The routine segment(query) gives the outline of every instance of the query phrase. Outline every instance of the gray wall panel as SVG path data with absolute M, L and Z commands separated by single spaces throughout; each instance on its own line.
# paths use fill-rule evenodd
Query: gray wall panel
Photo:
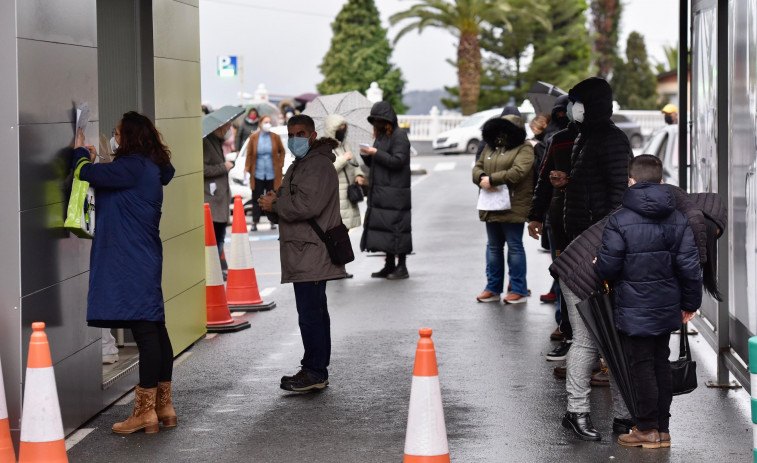
M 70 166 L 72 154 L 71 145 L 74 135 L 72 123 L 60 123 L 58 124 L 40 124 L 24 125 L 19 128 L 20 159 L 19 172 L 21 181 L 20 190 L 20 206 L 22 210 L 58 203 L 67 203 L 71 185 L 71 177 Z M 85 133 L 87 142 L 97 146 L 99 124 L 94 122 L 89 124 Z
M 101 329 L 88 327 L 86 323 L 86 304 L 89 273 L 85 273 L 22 298 L 22 338 L 24 342 L 24 363 L 28 352 L 28 344 L 31 333 L 31 323 L 38 321 L 46 322 L 46 333 L 51 346 L 53 365 L 68 357 L 101 338 Z M 101 382 L 102 371 L 98 368 Z
M 195 7 L 199 7 L 199 0 L 174 0 L 181 3 L 183 3 L 194 6 Z
M 0 44 L 5 45 L 0 47 L 0 144 L 3 148 L 3 167 L 0 171 L 0 225 L 3 231 L 3 242 L 0 248 L 0 262 L 2 266 L 2 278 L 0 278 L 0 351 L 10 427 L 13 431 L 13 437 L 17 440 L 19 435 L 21 408 L 21 381 L 22 369 L 21 354 L 22 350 L 20 296 L 19 251 L 19 211 L 18 140 L 17 50 L 15 46 L 16 40 L 16 0 L 0 0 Z
M 153 4 L 153 21 L 160 26 L 154 28 L 154 53 L 156 57 L 163 57 L 198 62 L 200 61 L 199 26 L 199 9 L 189 5 L 171 0 L 155 0 Z
M 98 120 L 97 50 L 93 48 L 22 39 L 18 39 L 19 124 L 66 122 L 73 122 L 75 115 L 74 106 L 81 100 L 88 102 L 91 111 L 90 120 Z
M 155 79 L 156 119 L 170 118 L 197 117 L 201 116 L 200 77 L 200 64 L 198 63 L 160 58 L 155 58 Z
M 194 118 L 168 119 L 160 119 L 156 121 L 156 126 L 162 135 L 164 143 L 168 146 L 172 153 L 172 157 L 171 161 L 176 170 L 175 176 L 180 176 L 192 173 L 202 172 L 203 168 L 202 153 L 201 126 L 201 117 Z
M 96 28 L 96 0 L 68 0 L 64 1 L 36 0 L 22 0 L 17 2 L 18 8 L 18 37 L 31 39 L 87 46 L 93 47 L 97 45 Z
M 57 203 L 21 212 L 21 257 L 22 295 L 25 296 L 80 274 L 89 270 L 89 257 L 91 245 L 91 240 L 79 238 L 66 230 L 62 226 L 66 203 Z
M 160 231 L 161 239 L 164 241 L 193 229 L 204 227 L 204 214 L 202 206 L 203 200 L 203 176 L 200 172 L 175 178 L 164 189 L 164 200 L 162 209 L 163 213 L 161 220 Z

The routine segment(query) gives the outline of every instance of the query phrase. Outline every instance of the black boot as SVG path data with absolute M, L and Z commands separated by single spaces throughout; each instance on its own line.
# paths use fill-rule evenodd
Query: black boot
M 401 279 L 405 279 L 409 278 L 409 274 L 407 270 L 405 259 L 406 255 L 401 253 L 398 257 L 398 263 L 394 271 L 393 271 L 385 277 L 390 280 Z
M 635 422 L 630 419 L 624 419 L 615 417 L 613 420 L 613 433 L 622 434 L 626 434 L 630 433 L 632 428 L 635 426 Z
M 594 427 L 591 421 L 590 415 L 588 412 L 578 413 L 566 412 L 562 421 L 563 427 L 570 429 L 576 434 L 579 439 L 590 441 L 601 441 L 601 436 L 599 433 Z
M 388 254 L 387 252 L 386 256 L 384 268 L 378 272 L 371 273 L 371 278 L 387 278 L 389 274 L 395 271 L 396 267 L 395 262 L 395 258 L 394 254 Z

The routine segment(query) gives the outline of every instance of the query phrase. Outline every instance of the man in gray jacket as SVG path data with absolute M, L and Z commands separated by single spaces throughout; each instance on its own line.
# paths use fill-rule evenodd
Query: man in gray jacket
M 204 202 L 210 206 L 215 235 L 220 258 L 223 250 L 225 235 L 229 214 L 229 205 L 231 201 L 231 195 L 228 177 L 228 171 L 233 167 L 233 163 L 225 160 L 222 145 L 231 128 L 231 122 L 228 122 L 206 136 L 203 140 L 203 164 L 204 186 Z
M 326 280 L 345 278 L 345 266 L 332 263 L 325 245 L 308 221 L 313 220 L 324 232 L 341 224 L 337 173 L 333 166 L 335 157 L 332 151 L 339 143 L 331 138 L 318 139 L 313 120 L 307 115 L 296 115 L 288 120 L 288 147 L 296 158 L 285 174 L 280 189 L 275 193 L 271 192 L 257 200 L 263 212 L 279 224 L 282 283 L 293 283 L 304 350 L 301 370 L 295 375 L 281 377 L 281 389 L 300 392 L 325 388 L 328 384 L 328 368 L 331 352 L 330 323 L 326 293 Z

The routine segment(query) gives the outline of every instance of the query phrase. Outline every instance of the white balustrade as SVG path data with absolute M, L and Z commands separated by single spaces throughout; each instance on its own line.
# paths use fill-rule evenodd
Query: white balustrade
M 455 128 L 466 118 L 461 115 L 440 115 L 438 108 L 433 107 L 429 115 L 399 115 L 398 120 L 400 124 L 409 124 L 409 137 L 410 141 L 433 141 L 439 133 Z

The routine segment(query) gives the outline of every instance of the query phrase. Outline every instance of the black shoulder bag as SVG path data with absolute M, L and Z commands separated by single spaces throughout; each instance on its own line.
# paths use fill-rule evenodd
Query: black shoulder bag
M 319 237 L 325 244 L 331 260 L 334 265 L 344 265 L 354 260 L 354 255 L 346 226 L 342 223 L 335 227 L 324 232 L 313 218 L 307 221 Z
M 692 360 L 690 347 L 688 340 L 688 333 L 687 324 L 683 324 L 680 331 L 679 358 L 678 360 L 671 362 L 672 376 L 672 387 L 673 395 L 678 395 L 690 393 L 697 387 L 696 362 Z
M 351 203 L 356 204 L 363 201 L 364 197 L 363 190 L 361 186 L 354 182 L 350 182 L 350 181 L 345 168 L 343 172 L 348 184 L 347 190 L 347 194 L 348 198 Z

